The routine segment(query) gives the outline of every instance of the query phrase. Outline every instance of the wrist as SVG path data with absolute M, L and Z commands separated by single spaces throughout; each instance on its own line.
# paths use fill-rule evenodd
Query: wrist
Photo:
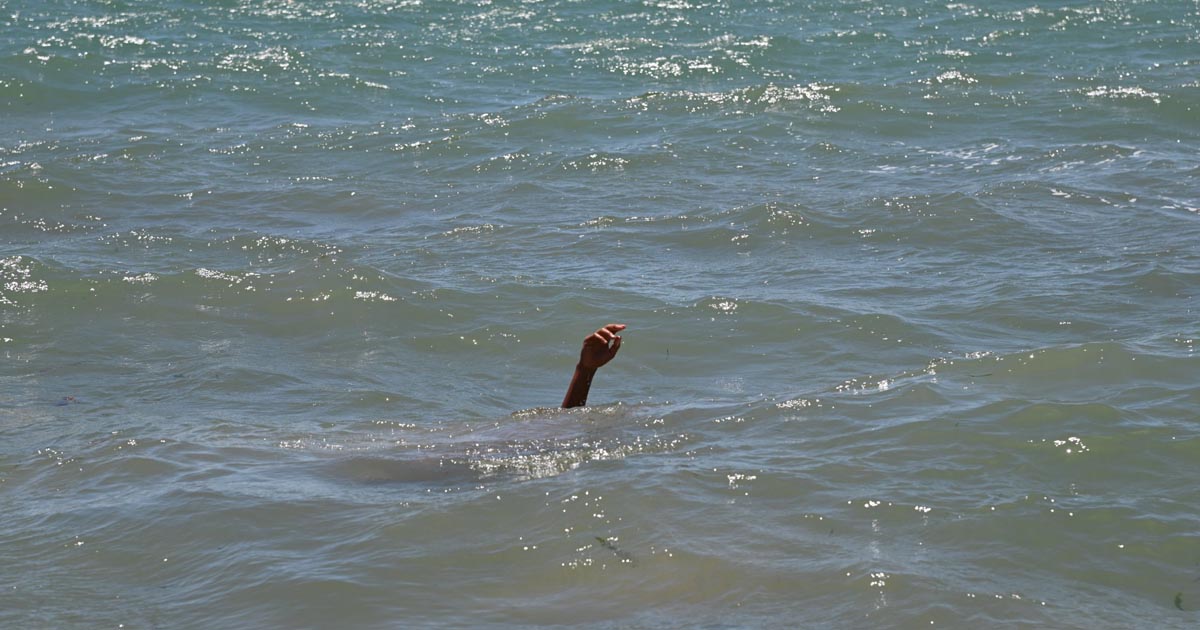
M 581 373 L 588 374 L 593 374 L 597 371 L 597 367 L 586 366 L 581 363 L 576 365 L 576 371 Z

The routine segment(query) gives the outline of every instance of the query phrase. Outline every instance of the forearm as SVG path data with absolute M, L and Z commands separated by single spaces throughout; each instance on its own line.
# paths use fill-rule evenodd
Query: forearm
M 596 372 L 596 368 L 590 368 L 577 365 L 562 404 L 562 408 L 568 408 L 586 405 L 588 393 L 589 393 L 591 382 Z
M 608 324 L 585 338 L 574 374 L 562 404 L 563 409 L 586 405 L 591 383 L 597 369 L 606 364 L 615 356 L 620 348 L 622 339 L 617 333 L 627 328 L 624 324 Z

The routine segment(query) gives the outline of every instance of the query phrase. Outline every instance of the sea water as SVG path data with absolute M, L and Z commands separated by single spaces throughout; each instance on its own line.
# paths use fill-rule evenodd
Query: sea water
M 513 628 L 582 625 L 602 628 L 915 627 L 1191 628 L 1200 623 L 1200 153 L 1200 6 L 1185 0 L 934 2 L 915 0 L 12 0 L 0 4 L 0 620 L 4 628 Z M 606 322 L 627 323 L 621 354 L 596 375 L 588 408 L 558 410 L 583 336 Z

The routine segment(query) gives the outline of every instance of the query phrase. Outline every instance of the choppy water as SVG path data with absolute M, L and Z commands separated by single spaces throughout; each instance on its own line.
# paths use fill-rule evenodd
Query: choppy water
M 0 626 L 102 628 L 679 627 L 1196 627 L 1200 613 L 1200 364 L 1194 351 L 1200 334 L 1200 5 L 1182 0 L 958 3 L 902 1 L 350 1 L 14 0 L 0 5 Z M 583 335 L 609 320 L 629 323 L 621 356 L 597 376 L 589 409 L 556 411 Z

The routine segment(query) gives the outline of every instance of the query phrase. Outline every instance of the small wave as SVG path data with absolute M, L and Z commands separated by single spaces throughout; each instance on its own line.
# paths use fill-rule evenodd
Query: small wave
M 1109 86 L 1100 86 L 1095 88 L 1086 89 L 1081 92 L 1086 96 L 1096 98 L 1119 99 L 1140 99 L 1147 100 L 1157 105 L 1162 103 L 1162 94 L 1136 86 L 1113 87 Z
M 652 107 L 658 110 L 672 109 L 680 105 L 685 105 L 687 110 L 693 112 L 697 111 L 696 106 L 723 108 L 731 106 L 766 109 L 775 106 L 791 104 L 803 104 L 823 113 L 836 113 L 840 108 L 833 103 L 832 96 L 840 90 L 836 85 L 816 83 L 788 85 L 781 86 L 772 83 L 761 86 L 745 87 L 722 92 L 700 92 L 686 91 L 647 93 L 630 100 L 628 105 L 641 109 Z
M 0 258 L 0 305 L 18 305 L 24 297 L 49 291 L 50 287 L 49 283 L 42 277 L 40 266 L 31 259 L 21 256 L 13 256 L 5 258 Z

